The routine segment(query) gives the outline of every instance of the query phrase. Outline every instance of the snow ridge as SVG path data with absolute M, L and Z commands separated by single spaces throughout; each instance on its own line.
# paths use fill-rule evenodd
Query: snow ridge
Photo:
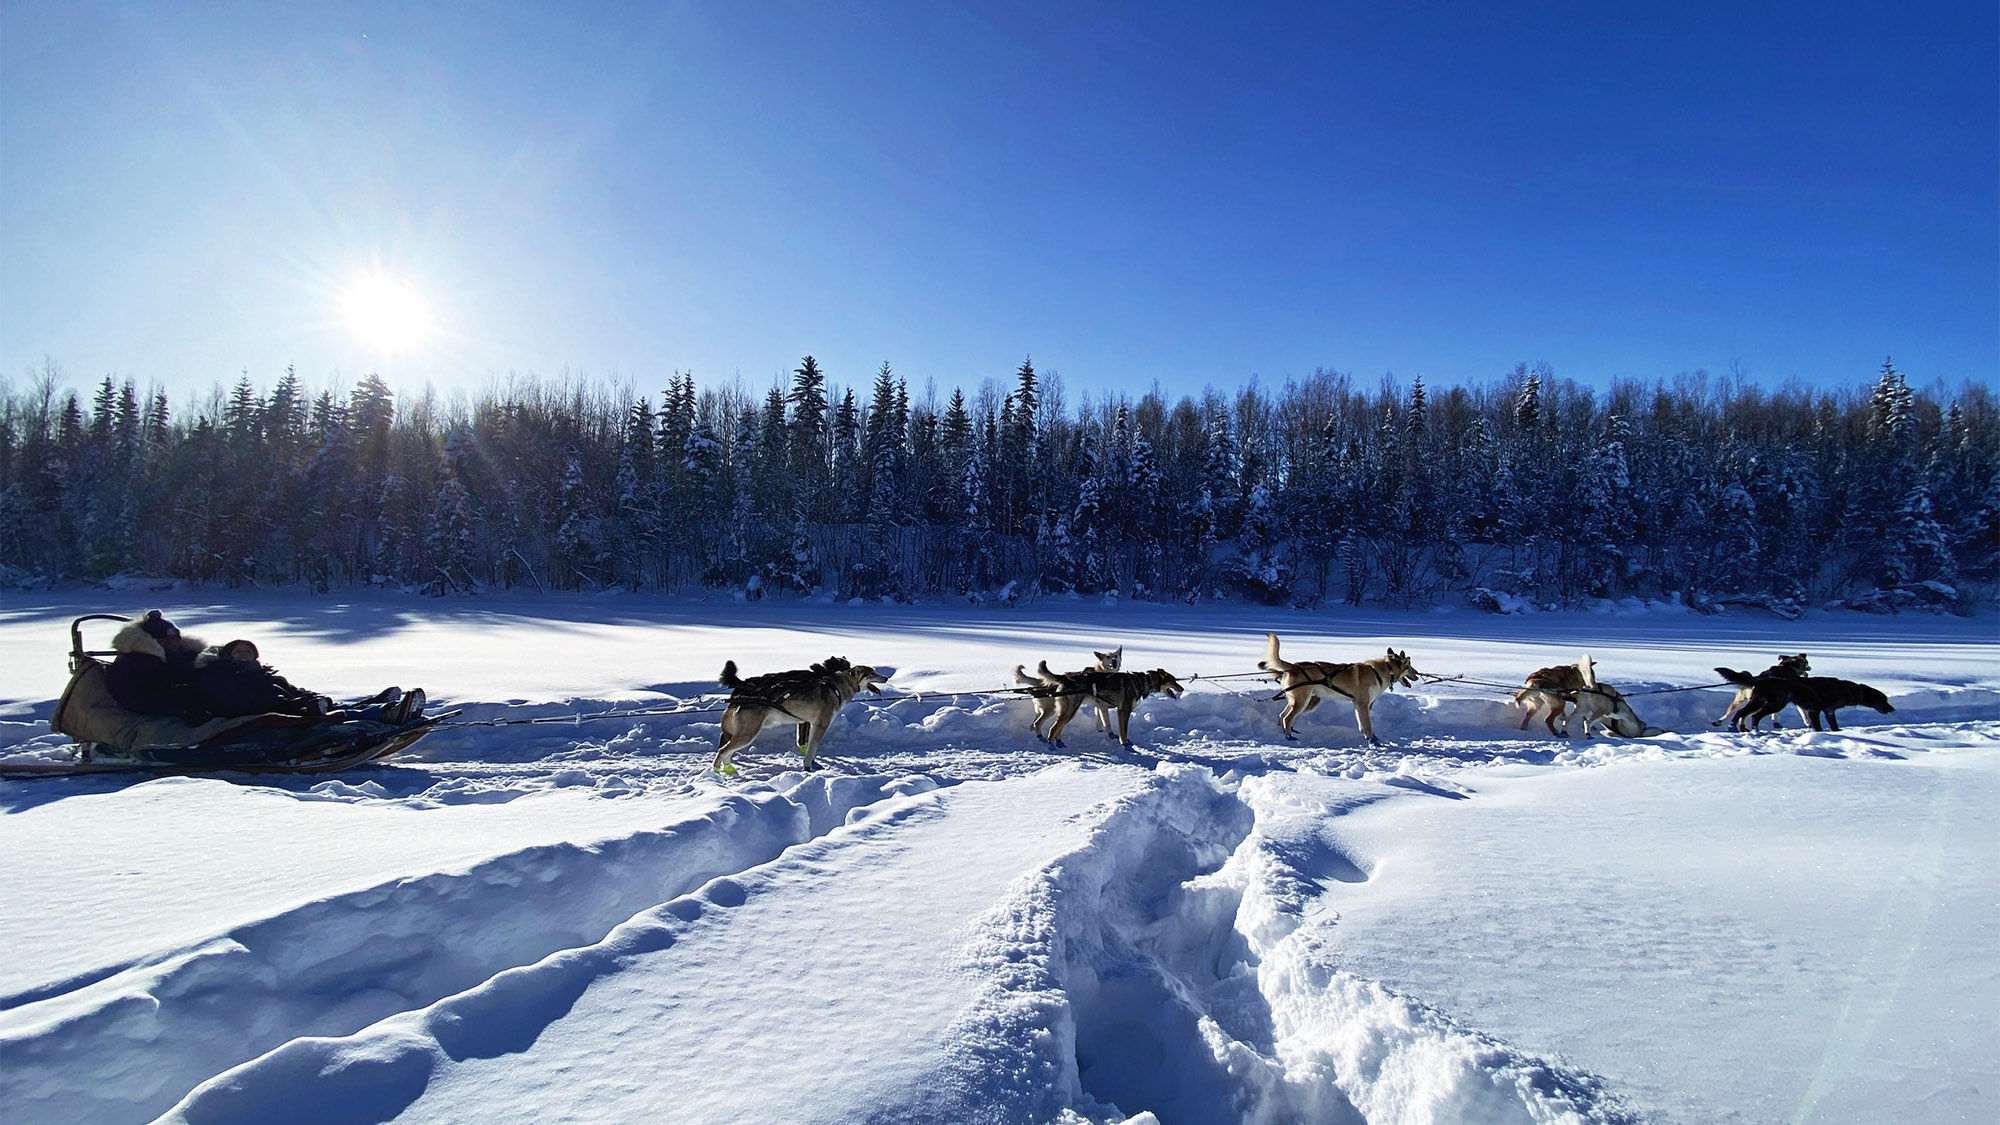
M 591 945 L 633 914 L 727 874 L 745 870 L 838 826 L 850 812 L 890 797 L 935 787 L 928 778 L 836 777 L 801 781 L 786 794 L 771 790 L 722 795 L 708 811 L 685 821 L 589 844 L 558 843 L 509 852 L 456 872 L 439 872 L 320 900 L 134 965 L 42 990 L 32 999 L 0 1000 L 0 1101 L 39 1120 L 106 1123 L 150 1120 L 201 1081 L 298 1037 L 345 1035 L 398 1012 L 416 1009 L 561 949 Z

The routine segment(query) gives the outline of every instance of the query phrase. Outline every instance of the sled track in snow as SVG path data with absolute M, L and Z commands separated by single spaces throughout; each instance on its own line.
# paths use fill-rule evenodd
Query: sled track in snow
M 389 1015 L 420 1008 L 562 949 L 591 945 L 640 910 L 685 894 L 710 880 L 767 862 L 789 848 L 834 830 L 854 811 L 889 798 L 935 787 L 928 778 L 818 778 L 784 795 L 769 791 L 724 796 L 719 806 L 693 819 L 586 845 L 557 842 L 488 858 L 464 871 L 427 874 L 321 900 L 142 962 L 112 967 L 0 1000 L 0 1102 L 25 1120 L 116 1123 L 151 1120 L 204 1080 L 302 1036 L 345 1036 Z
M 1269 802 L 1255 784 L 1221 785 L 1203 769 L 1169 768 L 1103 814 L 1083 846 L 1023 876 L 979 919 L 959 956 L 984 984 L 948 1036 L 940 1073 L 913 1075 L 909 1104 L 882 1107 L 882 1120 L 985 1122 L 1030 1125 L 1063 1117 L 1110 1121 L 1146 1111 L 1183 1125 L 1251 1121 L 1511 1120 L 1630 1121 L 1632 1116 L 1594 1079 L 1455 1026 L 1434 1010 L 1336 970 L 1322 951 L 1294 937 L 1323 879 L 1365 879 L 1360 863 L 1314 835 L 1312 824 L 1339 811 Z M 591 989 L 648 956 L 703 937 L 700 930 L 784 884 L 748 871 L 719 877 L 635 916 L 595 943 L 497 974 L 420 1012 L 409 1011 L 344 1039 L 298 1038 L 196 1090 L 171 1119 L 228 1122 L 297 1118 L 303 1108 L 328 1121 L 383 1121 L 419 1101 L 441 1066 L 525 1051 Z M 873 833 L 892 836 L 915 807 L 905 802 L 875 816 Z M 833 854 L 818 839 L 780 863 L 829 863 Z
M 1340 1125 L 1389 1120 L 1560 1120 L 1623 1123 L 1637 1120 L 1599 1080 L 1459 1027 L 1442 1013 L 1336 969 L 1324 950 L 1292 937 L 1323 880 L 1358 881 L 1367 877 L 1354 860 L 1322 840 L 1303 845 L 1295 828 L 1338 810 L 1301 810 L 1257 799 L 1255 781 L 1239 789 L 1216 785 L 1200 770 L 1180 770 L 1149 800 L 1135 801 L 1100 828 L 1090 846 L 1045 870 L 988 919 L 976 956 L 1010 988 L 995 992 L 974 1017 L 1005 1027 L 1023 1055 L 1039 1040 L 1067 1046 L 1044 1070 L 1074 1088 L 1076 1104 L 1112 1119 L 1148 1111 L 1164 1121 L 1199 1124 L 1309 1120 Z M 1040 1121 L 1048 1116 L 995 1117 L 990 1107 L 969 1107 L 983 1120 Z M 1047 1029 L 1019 1017 L 1022 1011 L 1052 1012 Z M 1289 818 L 1295 831 L 1267 831 Z

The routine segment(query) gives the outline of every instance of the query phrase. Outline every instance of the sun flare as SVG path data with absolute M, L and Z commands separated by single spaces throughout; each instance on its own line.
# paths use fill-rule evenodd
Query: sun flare
M 383 352 L 406 352 L 424 343 L 432 328 L 430 310 L 416 289 L 401 278 L 378 272 L 358 277 L 339 295 L 340 308 L 349 328 L 363 344 Z

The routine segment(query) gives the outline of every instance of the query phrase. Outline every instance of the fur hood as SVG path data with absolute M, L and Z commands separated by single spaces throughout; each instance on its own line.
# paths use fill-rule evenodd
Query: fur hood
M 141 621 L 133 621 L 121 628 L 112 640 L 112 648 L 116 653 L 147 655 L 163 661 L 166 657 L 166 651 L 159 641 L 143 629 Z
M 130 621 L 115 634 L 112 641 L 112 650 L 120 654 L 135 654 L 151 656 L 164 661 L 167 657 L 167 647 L 145 627 L 151 615 L 141 615 Z M 181 634 L 171 641 L 177 651 L 199 651 L 204 647 L 203 642 L 193 636 Z

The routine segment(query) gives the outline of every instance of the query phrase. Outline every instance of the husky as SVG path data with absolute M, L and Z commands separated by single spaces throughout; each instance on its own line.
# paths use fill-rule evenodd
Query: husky
M 1712 722 L 1711 726 L 1723 726 L 1731 723 L 1736 714 L 1748 704 L 1755 682 L 1760 679 L 1774 677 L 1795 679 L 1804 677 L 1811 671 L 1807 653 L 1793 655 L 1780 655 L 1776 664 L 1755 675 L 1719 666 L 1714 669 L 1722 678 L 1735 686 L 1736 690 L 1733 700 L 1722 716 Z M 1775 712 L 1769 717 L 1774 728 L 1782 727 Z M 1806 719 L 1802 710 L 1801 719 Z
M 1389 648 L 1385 656 L 1354 663 L 1336 663 L 1316 661 L 1288 662 L 1280 658 L 1280 643 L 1276 633 L 1267 633 L 1267 654 L 1258 667 L 1273 674 L 1280 685 L 1280 695 L 1287 700 L 1279 720 L 1286 739 L 1295 741 L 1294 724 L 1298 716 L 1315 709 L 1324 698 L 1341 697 L 1353 701 L 1359 730 L 1371 744 L 1381 744 L 1372 729 L 1370 711 L 1373 701 L 1387 690 L 1413 684 L 1419 674 L 1407 653 Z
M 1547 710 L 1544 720 L 1551 735 L 1567 737 L 1568 723 L 1565 708 L 1576 700 L 1578 692 L 1586 687 L 1595 687 L 1594 664 L 1586 652 L 1576 664 L 1553 666 L 1536 670 L 1527 677 L 1522 688 L 1513 696 L 1513 703 L 1524 710 L 1519 729 L 1525 730 L 1537 714 L 1546 706 Z M 1555 722 L 1562 718 L 1565 724 L 1563 732 L 1557 731 Z
M 1593 726 L 1602 726 L 1607 733 L 1627 737 L 1642 737 L 1660 733 L 1664 730 L 1641 721 L 1619 688 L 1596 680 L 1592 658 L 1585 653 L 1576 664 L 1537 669 L 1514 696 L 1514 703 L 1524 709 L 1521 727 L 1524 731 L 1541 708 L 1549 708 L 1544 720 L 1551 734 L 1566 738 L 1580 724 L 1582 738 L 1590 739 Z M 1563 726 L 1559 732 L 1554 724 L 1561 718 Z
M 1608 734 L 1634 738 L 1664 733 L 1664 729 L 1647 724 L 1637 716 L 1622 693 L 1613 685 L 1597 682 L 1579 689 L 1570 714 L 1565 719 L 1564 733 L 1566 737 L 1576 720 L 1581 720 L 1582 738 L 1589 739 L 1592 726 L 1601 725 Z
M 1588 653 L 1573 665 L 1557 665 L 1551 669 L 1537 669 L 1514 695 L 1514 705 L 1521 708 L 1520 729 L 1525 732 L 1531 720 L 1546 707 L 1548 714 L 1544 719 L 1550 734 L 1565 740 L 1579 724 L 1587 740 L 1593 727 L 1604 727 L 1605 735 L 1621 735 L 1627 739 L 1641 739 L 1647 735 L 1660 735 L 1662 730 L 1639 718 L 1618 688 L 1598 681 L 1598 669 Z M 1562 719 L 1562 731 L 1556 731 L 1556 719 Z
M 749 745 L 763 728 L 790 721 L 797 724 L 798 746 L 808 770 L 816 768 L 816 752 L 838 710 L 864 689 L 876 692 L 889 679 L 869 666 L 852 664 L 838 655 L 807 668 L 741 679 L 733 659 L 725 664 L 717 682 L 733 691 L 721 718 L 720 743 L 712 768 L 719 773 L 734 773 L 732 754 Z
M 1048 686 L 1038 677 L 1027 673 L 1023 664 L 1014 667 L 1014 680 L 1017 685 L 1030 689 L 1027 693 L 1034 702 L 1034 719 L 1031 727 L 1037 738 L 1046 740 L 1042 730 L 1043 725 L 1057 714 L 1061 698 L 1056 689 Z M 1108 652 L 1093 652 L 1096 662 L 1089 671 L 1116 672 L 1121 670 L 1123 648 L 1120 646 Z M 1098 731 L 1111 736 L 1110 708 L 1094 700 L 1089 700 L 1097 717 Z
M 1735 715 L 1735 729 L 1740 732 L 1754 727 L 1760 718 L 1777 713 L 1788 705 L 1796 705 L 1814 731 L 1841 730 L 1835 712 L 1841 707 L 1866 706 L 1884 714 L 1895 710 L 1883 692 L 1864 684 L 1831 677 L 1762 677 L 1752 682 L 1749 702 Z M 1828 726 L 1822 728 L 1822 715 Z
M 1085 701 L 1118 713 L 1118 741 L 1127 748 L 1133 745 L 1129 737 L 1129 717 L 1138 703 L 1152 694 L 1165 694 L 1178 699 L 1185 690 L 1177 678 L 1163 669 L 1140 672 L 1087 670 L 1073 673 L 1053 673 L 1043 661 L 1038 664 L 1037 677 L 1040 686 L 1051 689 L 1057 717 L 1046 738 L 1053 747 L 1065 747 L 1060 735 Z

